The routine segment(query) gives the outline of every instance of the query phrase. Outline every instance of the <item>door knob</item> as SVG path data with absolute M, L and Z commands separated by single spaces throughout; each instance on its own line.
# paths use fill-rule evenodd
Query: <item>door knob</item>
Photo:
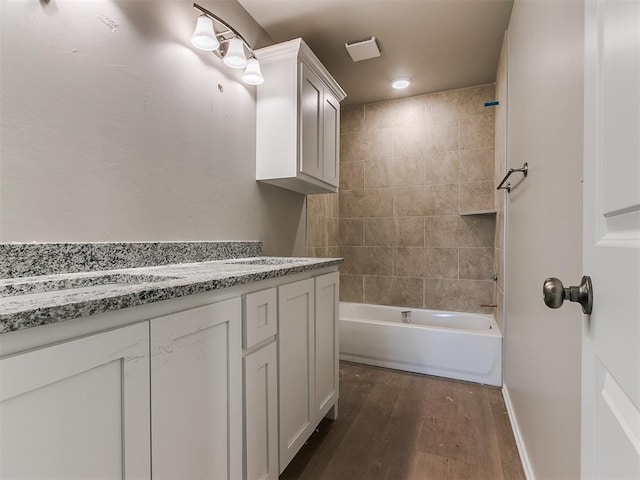
M 543 289 L 544 301 L 547 306 L 551 308 L 560 308 L 563 304 L 564 300 L 568 300 L 572 302 L 576 302 L 581 304 L 583 313 L 591 315 L 593 302 L 593 289 L 591 280 L 589 276 L 583 276 L 579 286 L 572 286 L 565 288 L 559 279 L 552 277 L 545 280 L 543 284 Z

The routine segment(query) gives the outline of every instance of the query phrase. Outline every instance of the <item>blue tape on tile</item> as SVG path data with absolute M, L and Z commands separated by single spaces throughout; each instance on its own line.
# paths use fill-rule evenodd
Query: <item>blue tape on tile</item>
M 486 102 L 484 103 L 484 107 L 490 107 L 497 106 L 499 105 L 499 101 L 489 101 L 491 102 Z

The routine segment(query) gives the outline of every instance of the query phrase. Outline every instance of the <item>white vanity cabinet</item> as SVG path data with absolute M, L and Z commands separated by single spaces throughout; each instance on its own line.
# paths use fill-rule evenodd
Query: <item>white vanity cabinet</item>
M 242 443 L 241 304 L 240 297 L 168 315 L 150 320 L 151 348 L 152 471 L 155 479 L 198 478 L 235 480 L 242 477 Z
M 329 270 L 301 272 L 217 291 L 187 296 L 11 333 L 0 337 L 0 478 L 195 478 L 276 480 L 325 415 L 337 415 L 338 379 L 337 349 L 338 274 L 335 267 Z
M 257 122 L 256 179 L 304 194 L 326 193 L 337 192 L 339 183 L 339 170 L 340 102 L 347 96 L 302 39 L 297 39 L 258 50 L 254 53 L 260 61 L 265 82 L 257 91 Z
M 325 415 L 329 413 L 334 419 L 337 415 L 338 383 L 338 346 L 337 342 L 338 316 L 338 273 L 334 272 L 279 287 L 279 348 L 278 363 L 280 383 L 279 394 L 280 474 L 305 442 Z
M 149 328 L 147 321 L 113 330 L 2 358 L 0 364 L 0 478 L 150 478 Z

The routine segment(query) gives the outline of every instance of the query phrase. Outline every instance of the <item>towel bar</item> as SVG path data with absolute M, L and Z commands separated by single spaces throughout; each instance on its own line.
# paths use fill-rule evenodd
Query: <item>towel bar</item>
M 518 172 L 523 174 L 526 179 L 528 172 L 528 163 L 525 162 L 522 168 L 514 169 L 513 168 L 509 169 L 507 173 L 496 189 L 498 190 L 502 189 L 506 189 L 510 194 L 511 188 L 511 183 L 506 183 L 509 178 L 512 174 Z

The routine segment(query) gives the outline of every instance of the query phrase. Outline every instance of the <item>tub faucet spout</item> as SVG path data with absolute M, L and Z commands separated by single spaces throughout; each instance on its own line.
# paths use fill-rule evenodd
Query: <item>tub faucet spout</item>
M 402 311 L 401 314 L 403 323 L 407 323 L 408 324 L 412 323 L 411 316 L 411 311 Z

